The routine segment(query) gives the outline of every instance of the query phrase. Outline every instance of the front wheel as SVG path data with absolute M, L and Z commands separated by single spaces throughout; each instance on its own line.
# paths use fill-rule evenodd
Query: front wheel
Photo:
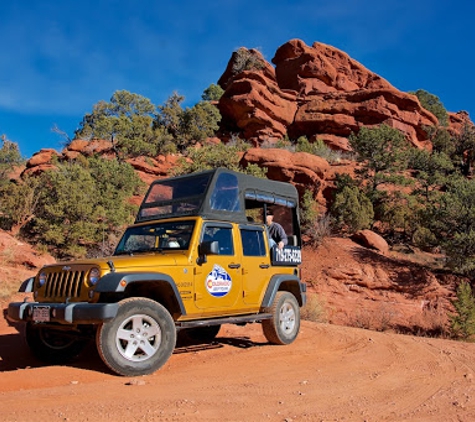
M 300 326 L 300 309 L 295 296 L 288 292 L 281 291 L 277 293 L 272 306 L 264 310 L 273 315 L 271 319 L 262 321 L 263 332 L 267 340 L 272 344 L 283 345 L 292 343 L 296 338 L 299 332 Z
M 145 298 L 128 298 L 119 303 L 119 309 L 115 318 L 111 321 L 103 324 L 97 331 L 96 342 L 98 351 L 105 364 L 112 370 L 118 374 L 126 376 L 138 376 L 153 373 L 166 363 L 173 352 L 176 342 L 176 330 L 174 322 L 170 314 L 165 307 L 155 301 Z
M 33 354 L 39 359 L 44 362 L 52 364 L 61 364 L 69 362 L 78 355 L 84 348 L 88 340 L 79 339 L 77 335 L 71 332 L 56 330 L 53 328 L 44 326 L 41 324 L 27 323 L 25 333 L 26 341 Z

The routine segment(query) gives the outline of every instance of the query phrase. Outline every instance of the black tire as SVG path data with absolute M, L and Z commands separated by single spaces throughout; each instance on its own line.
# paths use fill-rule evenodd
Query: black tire
M 173 319 L 167 309 L 155 301 L 145 298 L 129 298 L 120 302 L 118 313 L 112 321 L 102 324 L 97 331 L 96 338 L 96 344 L 99 354 L 106 365 L 117 374 L 127 376 L 138 376 L 153 373 L 166 363 L 172 354 L 176 344 L 176 329 Z
M 53 328 L 29 322 L 26 326 L 25 333 L 26 342 L 34 355 L 43 362 L 51 364 L 62 364 L 70 361 L 81 353 L 88 341 L 84 339 L 79 339 L 72 333 L 56 330 Z
M 219 332 L 222 325 L 211 325 L 213 326 L 198 327 L 190 328 L 182 330 L 184 335 L 190 340 L 194 342 L 201 342 L 206 343 L 210 342 L 215 339 Z
M 271 319 L 263 320 L 262 323 L 263 332 L 266 338 L 271 344 L 284 345 L 292 343 L 296 338 L 299 332 L 300 326 L 300 310 L 299 305 L 294 295 L 288 292 L 281 291 L 277 293 L 272 306 L 265 309 L 265 313 L 272 313 L 273 317 Z

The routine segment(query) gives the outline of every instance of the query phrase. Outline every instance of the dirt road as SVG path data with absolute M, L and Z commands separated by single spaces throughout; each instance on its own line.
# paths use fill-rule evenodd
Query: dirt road
M 475 345 L 435 339 L 427 339 L 307 322 L 303 322 L 301 334 L 294 344 L 287 346 L 271 346 L 266 343 L 258 324 L 243 327 L 223 326 L 216 343 L 177 349 L 164 368 L 152 375 L 138 378 L 119 377 L 108 372 L 92 346 L 72 365 L 55 367 L 43 365 L 30 355 L 21 336 L 1 318 L 0 325 L 0 419 L 5 422 L 20 421 L 284 421 L 475 421 Z

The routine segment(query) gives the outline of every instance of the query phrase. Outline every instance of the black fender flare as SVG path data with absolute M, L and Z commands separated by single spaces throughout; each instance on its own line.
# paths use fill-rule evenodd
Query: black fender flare
M 277 293 L 280 290 L 280 286 L 284 283 L 286 284 L 286 288 L 282 290 L 288 291 L 293 294 L 296 298 L 300 306 L 304 306 L 306 303 L 306 284 L 302 282 L 298 276 L 289 274 L 277 274 L 272 277 L 267 287 L 261 306 L 265 308 L 271 306 Z
M 109 292 L 117 293 L 124 292 L 127 286 L 135 282 L 156 281 L 164 283 L 172 289 L 176 301 L 182 315 L 186 315 L 186 311 L 176 284 L 173 279 L 173 278 L 166 274 L 160 273 L 145 272 L 143 273 L 133 273 L 129 272 L 125 273 L 116 272 L 112 272 L 102 277 L 98 282 L 95 292 L 100 293 L 111 293 Z
M 19 288 L 18 292 L 25 293 L 29 293 L 33 292 L 34 288 L 34 285 L 35 277 L 31 277 L 23 281 Z

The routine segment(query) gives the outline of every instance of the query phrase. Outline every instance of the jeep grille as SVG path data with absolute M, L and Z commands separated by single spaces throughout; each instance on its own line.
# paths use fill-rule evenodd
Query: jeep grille
M 85 277 L 85 271 L 60 271 L 56 272 L 48 273 L 45 285 L 45 291 L 44 298 L 69 298 L 80 297 L 82 287 Z

